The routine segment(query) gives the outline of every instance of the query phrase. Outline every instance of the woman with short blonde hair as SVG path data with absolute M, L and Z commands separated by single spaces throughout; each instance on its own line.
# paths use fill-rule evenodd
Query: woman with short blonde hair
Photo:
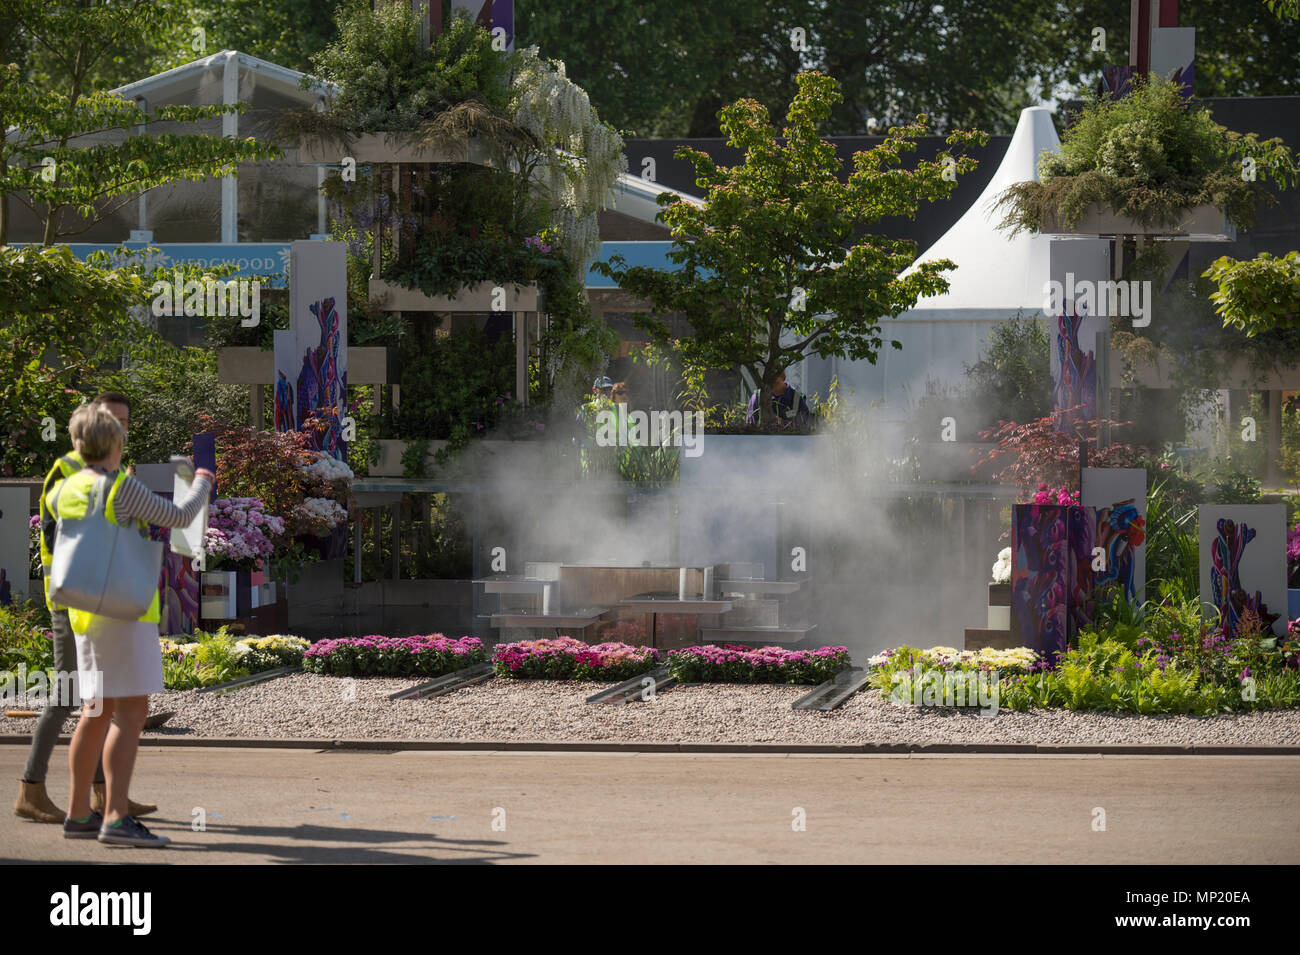
M 64 837 L 128 846 L 162 847 L 170 840 L 154 835 L 131 814 L 128 793 L 150 693 L 164 690 L 159 632 L 160 602 L 157 592 L 149 609 L 137 621 L 119 620 L 76 609 L 67 610 L 76 646 L 79 692 L 86 705 L 72 738 L 69 757 L 72 788 L 69 811 L 64 821 Z M 82 518 L 87 514 L 96 486 L 108 486 L 103 509 L 106 520 L 145 534 L 149 524 L 177 529 L 190 523 L 199 513 L 216 477 L 210 471 L 198 468 L 189 495 L 177 504 L 162 498 L 120 468 L 125 432 L 115 416 L 103 405 L 81 405 L 69 419 L 69 433 L 86 466 L 55 484 L 45 495 L 46 506 L 56 518 Z M 102 751 L 106 786 L 105 808 L 102 815 L 91 808 L 91 776 Z M 155 579 L 161 569 L 151 568 Z
M 104 405 L 86 403 L 74 410 L 69 420 L 69 431 L 75 450 L 87 461 L 99 461 L 109 456 L 116 444 L 124 441 L 125 436 L 118 420 Z

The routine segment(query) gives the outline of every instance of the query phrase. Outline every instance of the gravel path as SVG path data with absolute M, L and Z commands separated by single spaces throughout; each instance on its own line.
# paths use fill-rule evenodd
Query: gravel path
M 807 689 L 793 686 L 737 685 L 691 686 L 667 690 L 652 701 L 621 706 L 587 705 L 584 698 L 613 684 L 492 680 L 437 699 L 389 702 L 386 696 L 421 681 L 376 678 L 352 681 L 301 673 L 223 695 L 169 692 L 152 696 L 150 712 L 177 711 L 165 728 L 144 735 L 261 738 L 359 739 L 428 739 L 590 741 L 841 743 L 1055 743 L 1277 745 L 1300 745 L 1300 709 L 1207 717 L 1122 715 L 1041 710 L 1028 713 L 1001 712 L 992 718 L 954 709 L 895 706 L 872 690 L 862 691 L 833 713 L 793 711 L 789 705 Z M 0 718 L 0 733 L 31 733 L 33 720 Z

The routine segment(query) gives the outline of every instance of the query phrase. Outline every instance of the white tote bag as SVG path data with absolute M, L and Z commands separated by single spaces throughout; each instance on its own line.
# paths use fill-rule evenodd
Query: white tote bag
M 111 485 L 109 475 L 101 475 L 92 487 L 85 517 L 79 519 L 59 517 L 50 572 L 50 599 L 57 605 L 122 620 L 137 620 L 149 610 L 157 593 L 164 543 L 151 540 L 134 526 L 121 526 L 108 521 L 104 508 Z M 60 487 L 59 497 L 66 486 L 66 479 Z M 57 495 L 54 510 L 58 513 Z

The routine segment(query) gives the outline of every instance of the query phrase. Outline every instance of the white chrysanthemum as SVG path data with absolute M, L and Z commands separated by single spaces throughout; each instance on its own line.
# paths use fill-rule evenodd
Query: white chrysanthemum
M 298 507 L 300 515 L 306 520 L 313 524 L 322 525 L 332 529 L 347 521 L 347 512 L 337 501 L 326 498 L 311 497 L 305 499 Z
M 1007 583 L 1010 581 L 1012 565 L 1011 564 L 1012 556 L 1010 547 L 1006 547 L 1000 552 L 996 561 L 992 569 L 992 579 L 995 584 Z
M 346 463 L 324 453 L 319 453 L 311 463 L 300 468 L 303 473 L 322 481 L 331 482 L 338 480 L 351 480 L 355 477 L 354 473 Z

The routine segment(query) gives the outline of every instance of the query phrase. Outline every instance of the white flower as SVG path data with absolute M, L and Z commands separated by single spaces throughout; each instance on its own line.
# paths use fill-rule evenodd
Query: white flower
M 298 506 L 299 514 L 308 522 L 314 525 L 321 525 L 333 529 L 347 521 L 347 511 L 336 501 L 326 498 L 313 497 L 304 499 L 303 503 Z
M 300 467 L 301 472 L 313 478 L 327 483 L 342 480 L 354 480 L 354 473 L 346 463 L 325 453 L 321 452 L 310 464 Z
M 992 568 L 992 582 L 999 584 L 1010 582 L 1012 565 L 1011 547 L 1006 547 L 999 554 L 995 563 Z

